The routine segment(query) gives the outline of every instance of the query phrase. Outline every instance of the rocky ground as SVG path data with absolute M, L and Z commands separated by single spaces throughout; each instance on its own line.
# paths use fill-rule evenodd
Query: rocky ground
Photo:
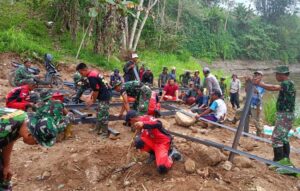
M 133 135 L 129 128 L 123 126 L 122 121 L 110 122 L 109 126 L 117 130 L 121 133 L 119 137 L 102 140 L 88 130 L 94 125 L 74 125 L 74 137 L 68 140 L 63 140 L 49 149 L 38 146 L 28 146 L 18 139 L 13 151 L 12 162 L 14 190 L 27 191 L 68 190 L 139 190 L 143 191 L 188 190 L 238 190 L 265 191 L 300 190 L 300 181 L 294 177 L 279 175 L 269 170 L 266 165 L 237 155 L 233 164 L 225 161 L 228 157 L 228 152 L 187 141 L 180 138 L 174 138 L 174 144 L 183 155 L 184 161 L 175 162 L 168 174 L 160 175 L 156 172 L 155 164 L 145 164 L 147 155 L 134 150 L 130 145 Z M 234 136 L 232 132 L 218 128 L 203 129 L 197 124 L 190 128 L 185 128 L 177 126 L 173 117 L 165 117 L 161 119 L 165 127 L 171 130 L 193 136 L 207 139 L 231 146 Z M 272 149 L 270 145 L 247 138 L 242 138 L 239 149 L 270 159 L 272 158 Z M 11 87 L 7 85 L 6 76 L 9 70 L 10 59 L 19 59 L 16 54 L 0 54 L 0 61 L 0 83 L 1 105 L 3 105 L 3 97 Z M 60 67 L 65 79 L 70 79 L 74 67 Z M 291 158 L 299 168 L 300 162 L 299 154 L 292 153 Z M 292 146 L 300 148 L 299 140 L 292 140 Z M 118 114 L 119 108 L 111 108 L 111 113 Z M 132 166 L 120 172 L 119 168 Z

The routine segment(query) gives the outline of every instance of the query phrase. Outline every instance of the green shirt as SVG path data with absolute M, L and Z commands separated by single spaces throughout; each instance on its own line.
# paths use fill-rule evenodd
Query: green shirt
M 15 140 L 19 137 L 19 131 L 22 124 L 28 117 L 25 111 L 7 108 L 0 108 L 0 149 L 4 148 L 7 145 Z
M 15 73 L 15 83 L 21 82 L 22 80 L 26 79 L 30 79 L 34 77 L 35 76 L 30 73 L 29 72 L 25 67 L 26 66 L 22 66 L 18 68 Z
M 286 80 L 281 83 L 281 90 L 279 93 L 279 94 L 276 105 L 277 112 L 294 112 L 295 108 L 296 88 L 295 90 L 294 82 L 291 80 Z

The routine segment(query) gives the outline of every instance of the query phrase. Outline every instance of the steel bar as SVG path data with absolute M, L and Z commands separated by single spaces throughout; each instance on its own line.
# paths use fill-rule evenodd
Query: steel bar
M 136 80 L 141 81 L 140 76 L 139 78 L 139 73 L 138 73 L 136 65 L 135 67 L 134 65 L 133 69 L 136 79 Z
M 249 116 L 249 111 L 252 97 L 254 89 L 254 87 L 252 83 L 250 82 L 249 81 L 247 85 L 246 100 L 243 110 L 239 125 L 238 126 L 232 146 L 232 148 L 237 149 L 239 142 L 241 136 L 244 129 L 247 116 Z M 229 156 L 229 161 L 231 161 L 232 162 L 234 158 L 234 152 L 231 152 Z
M 242 156 L 262 162 L 269 165 L 273 165 L 280 168 L 287 170 L 294 173 L 300 173 L 300 169 L 296 168 L 292 168 L 287 166 L 284 166 L 280 164 L 270 160 L 251 154 L 247 152 L 241 151 L 225 145 L 208 140 L 199 138 L 192 137 L 174 132 L 173 131 L 169 131 L 169 133 L 175 136 L 191 141 L 209 146 L 215 147 L 221 149 L 232 152 L 233 153 L 238 154 Z
M 200 116 L 199 120 L 215 125 L 228 130 L 233 131 L 231 132 L 235 132 L 238 130 L 235 128 L 233 128 L 220 123 L 211 121 L 201 117 Z M 268 139 L 260 137 L 250 133 L 242 132 L 242 135 L 244 135 L 251 138 L 256 140 L 259 141 L 267 143 L 272 144 L 272 141 Z M 177 111 L 182 113 L 186 115 L 191 117 L 195 117 L 197 115 L 192 113 L 186 112 L 183 110 L 178 108 L 173 105 L 169 105 L 165 106 L 164 104 L 163 108 L 168 107 L 170 111 L 173 108 L 174 111 Z M 300 154 L 300 150 L 293 147 L 291 147 L 291 150 L 296 153 Z

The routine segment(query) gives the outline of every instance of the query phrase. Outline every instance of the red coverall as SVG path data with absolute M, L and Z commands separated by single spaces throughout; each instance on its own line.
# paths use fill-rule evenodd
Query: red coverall
M 30 102 L 26 100 L 28 98 L 30 90 L 29 89 L 28 85 L 22 85 L 24 86 L 17 87 L 11 90 L 6 97 L 6 107 L 10 108 L 19 109 L 25 111 L 30 103 Z
M 149 115 L 153 115 L 155 114 L 155 110 L 160 111 L 161 106 L 160 103 L 157 102 L 157 93 L 154 91 L 152 91 L 152 92 L 148 108 L 148 110 L 147 114 Z
M 146 152 L 154 152 L 156 161 L 156 164 L 159 170 L 162 168 L 168 169 L 172 167 L 173 161 L 169 155 L 170 146 L 171 142 L 171 137 L 168 133 L 163 127 L 161 121 L 151 116 L 145 115 L 139 117 L 139 121 L 143 122 L 144 124 L 143 128 L 140 135 L 136 138 L 135 143 L 136 148 Z

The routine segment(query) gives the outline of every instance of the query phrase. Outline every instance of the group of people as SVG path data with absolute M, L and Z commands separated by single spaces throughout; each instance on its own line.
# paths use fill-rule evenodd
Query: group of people
M 110 102 L 113 90 L 120 93 L 123 103 L 119 116 L 121 119 L 126 111 L 125 123 L 138 132 L 134 141 L 136 148 L 149 153 L 149 161 L 156 161 L 158 173 L 165 173 L 171 168 L 173 161 L 181 159 L 181 155 L 172 145 L 172 138 L 159 119 L 160 101 L 167 100 L 172 100 L 176 101 L 180 99 L 179 88 L 176 82 L 176 69 L 172 69 L 170 74 L 165 66 L 159 78 L 158 84 L 162 91 L 160 98 L 157 92 L 153 91 L 148 85 L 139 79 L 145 79 L 144 75 L 148 76 L 147 69 L 142 73 L 137 70 L 137 54 L 133 53 L 130 60 L 124 65 L 124 82 L 119 75 L 119 71 L 115 70 L 108 83 L 99 71 L 89 68 L 85 63 L 81 63 L 76 66 L 77 75 L 76 79 L 81 93 L 86 87 L 91 88 L 91 93 L 83 100 L 88 107 L 97 102 L 97 122 L 94 129 L 101 138 L 106 139 L 109 135 L 108 127 Z M 30 100 L 33 96 L 30 92 L 37 87 L 35 77 L 29 74 L 18 80 L 20 85 L 10 91 L 6 98 L 6 108 L 0 108 L 0 123 L 1 127 L 0 134 L 0 189 L 11 189 L 9 181 L 12 175 L 10 168 L 10 158 L 15 140 L 21 137 L 26 144 L 38 144 L 48 147 L 52 146 L 60 133 L 64 133 L 65 137 L 69 137 L 72 133 L 70 124 L 74 118 L 73 114 L 65 109 L 60 96 L 56 96 L 49 90 L 41 92 L 35 101 Z M 296 91 L 293 83 L 289 78 L 289 70 L 287 66 L 281 66 L 276 68 L 276 79 L 282 84 L 278 85 L 265 84 L 262 80 L 263 73 L 257 70 L 251 79 L 255 86 L 251 104 L 251 115 L 256 116 L 257 132 L 259 136 L 262 130 L 259 124 L 262 102 L 263 90 L 280 91 L 277 103 L 277 111 L 276 126 L 272 137 L 274 152 L 274 160 L 284 165 L 292 165 L 289 159 L 290 146 L 287 135 L 292 126 L 294 116 Z M 220 84 L 208 67 L 204 67 L 202 72 L 205 78 L 203 84 L 201 84 L 198 70 L 192 80 L 189 72 L 180 78 L 183 86 L 187 83 L 188 91 L 180 98 L 190 105 L 192 110 L 198 113 L 196 119 L 203 118 L 216 122 L 223 120 L 227 112 L 227 108 L 224 99 L 224 94 L 227 88 L 222 77 Z M 232 81 L 230 85 L 230 92 L 232 107 L 239 106 L 237 100 L 241 84 L 236 75 L 232 75 Z M 28 62 L 24 62 L 24 67 L 28 67 Z M 32 112 L 26 113 L 32 107 Z M 129 108 L 132 101 L 133 107 Z

